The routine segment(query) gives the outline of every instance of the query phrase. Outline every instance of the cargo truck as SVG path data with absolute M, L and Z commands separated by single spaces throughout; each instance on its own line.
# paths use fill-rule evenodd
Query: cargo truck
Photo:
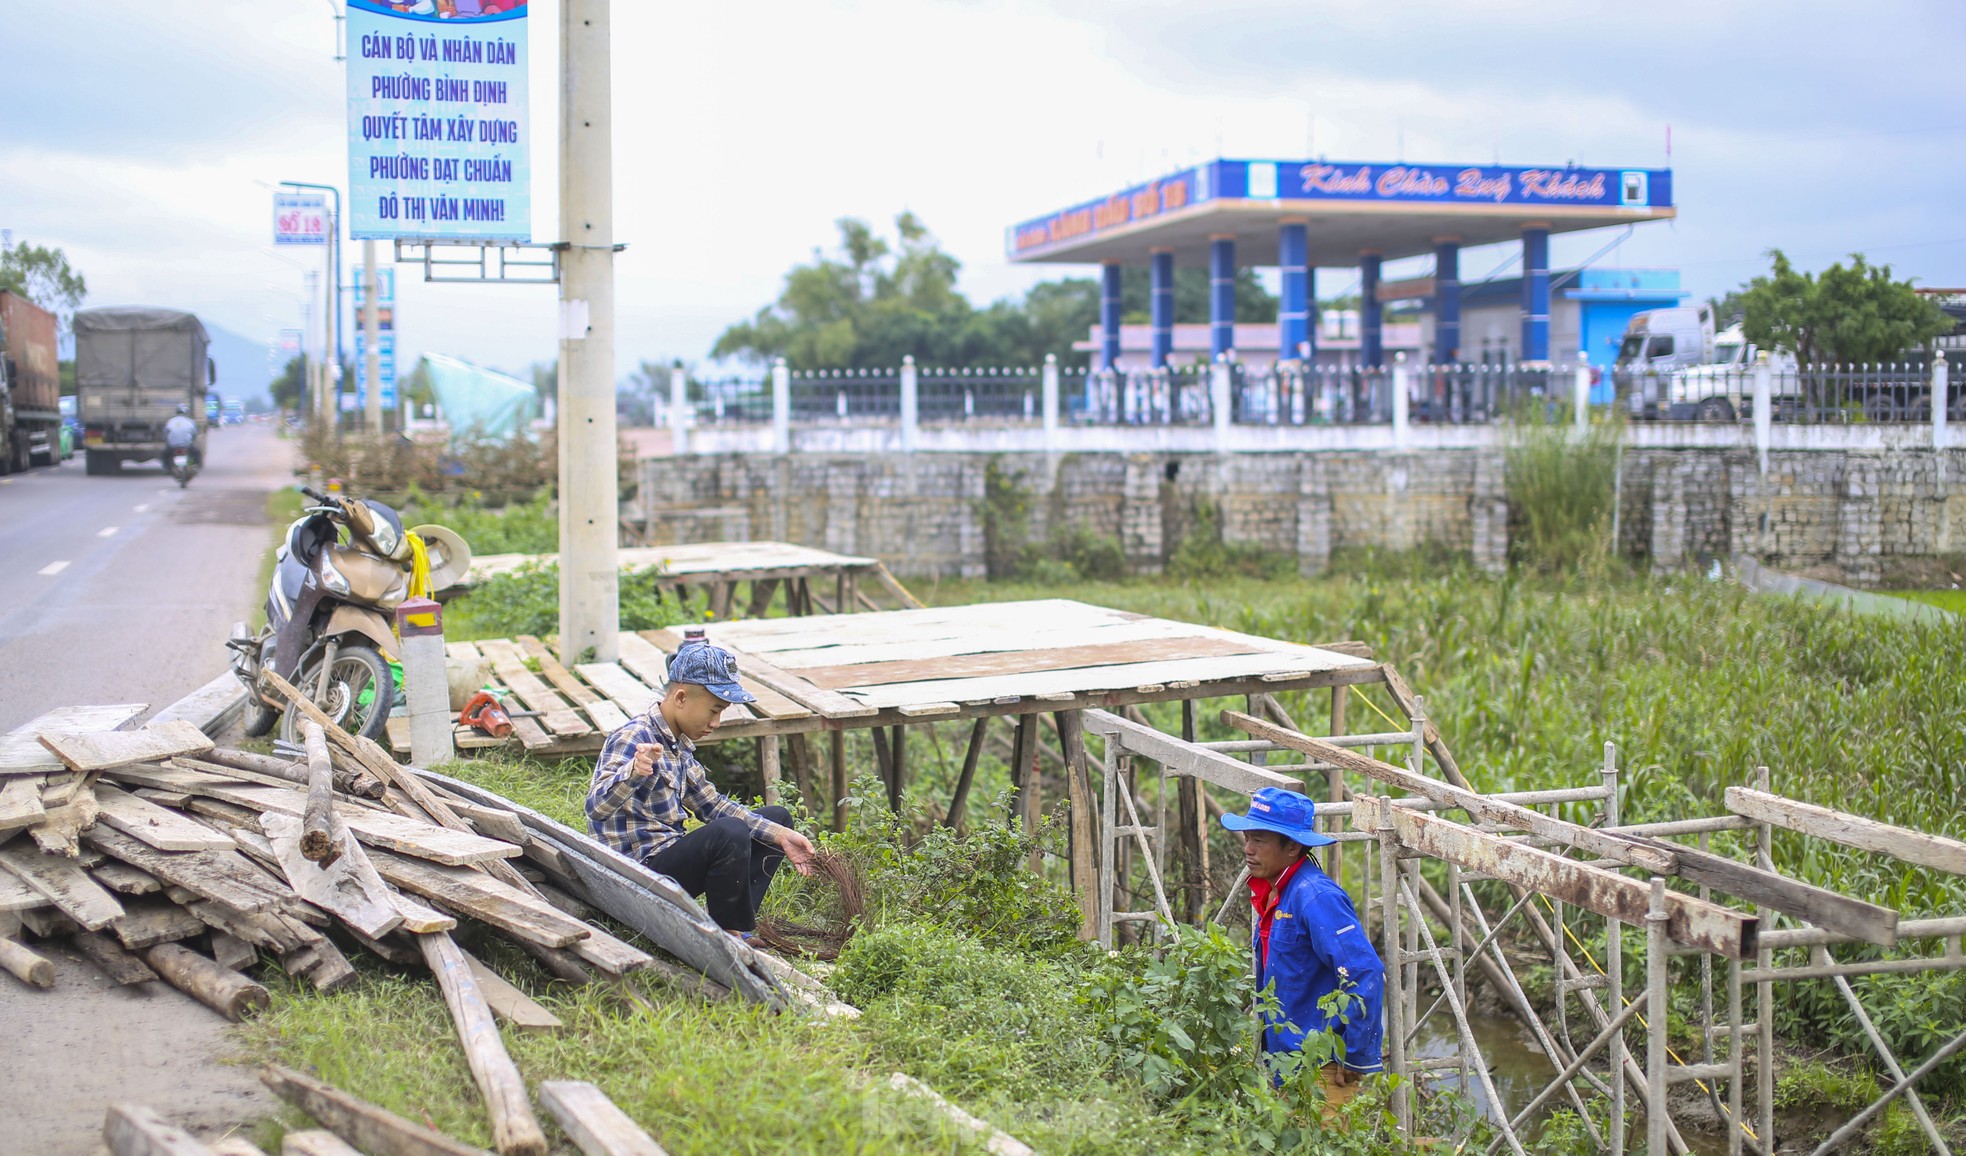
M 31 464 L 56 465 L 60 459 L 61 415 L 56 316 L 11 291 L 0 290 L 0 475 L 27 469 Z
M 87 471 L 91 475 L 115 473 L 122 462 L 160 459 L 165 448 L 163 426 L 183 406 L 197 419 L 206 413 L 206 394 L 216 383 L 216 369 L 208 355 L 209 337 L 198 317 L 186 311 L 155 307 L 115 307 L 84 310 L 75 314 L 77 389 Z M 203 457 L 206 430 L 201 419 L 196 444 Z

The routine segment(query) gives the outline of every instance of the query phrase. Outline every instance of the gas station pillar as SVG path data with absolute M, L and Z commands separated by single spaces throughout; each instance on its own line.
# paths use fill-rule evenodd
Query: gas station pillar
M 1169 249 L 1156 249 L 1151 251 L 1150 280 L 1150 318 L 1152 335 L 1151 366 L 1156 369 L 1165 368 L 1172 353 L 1174 314 L 1174 254 Z
M 1549 230 L 1546 224 L 1537 223 L 1525 226 L 1522 236 L 1524 276 L 1522 286 L 1521 337 L 1521 357 L 1524 361 L 1547 362 L 1549 358 L 1550 295 L 1549 278 Z
M 1435 330 L 1433 361 L 1438 364 L 1454 364 L 1460 361 L 1460 298 L 1461 286 L 1458 274 L 1459 238 L 1435 238 L 1434 304 Z
M 1234 235 L 1217 235 L 1210 238 L 1210 294 L 1211 358 L 1219 358 L 1233 350 L 1234 342 L 1236 266 Z
M 1107 262 L 1102 266 L 1101 331 L 1101 369 L 1116 370 L 1121 351 L 1121 336 L 1122 266 L 1116 262 Z
M 1378 368 L 1384 365 L 1382 319 L 1382 310 L 1378 295 L 1382 261 L 1382 255 L 1376 252 L 1364 252 L 1360 258 L 1360 362 L 1366 368 Z
M 1300 220 L 1286 220 L 1281 224 L 1279 236 L 1279 264 L 1281 268 L 1281 299 L 1278 317 L 1280 326 L 1279 359 L 1284 360 L 1308 360 L 1309 320 L 1307 249 L 1307 224 Z

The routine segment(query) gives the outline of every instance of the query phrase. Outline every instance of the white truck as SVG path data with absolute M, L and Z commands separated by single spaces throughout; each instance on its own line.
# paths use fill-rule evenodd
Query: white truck
M 1747 339 L 1738 324 L 1716 333 L 1710 306 L 1683 306 L 1639 312 L 1630 321 L 1617 358 L 1614 377 L 1633 417 L 1732 421 L 1751 410 L 1753 370 L 1761 351 Z M 1771 353 L 1771 366 L 1778 375 L 1793 375 L 1796 361 L 1791 353 Z

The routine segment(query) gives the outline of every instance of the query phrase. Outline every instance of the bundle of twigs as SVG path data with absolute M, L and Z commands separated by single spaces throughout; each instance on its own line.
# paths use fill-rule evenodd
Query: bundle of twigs
M 780 953 L 828 961 L 835 960 L 853 933 L 857 921 L 865 907 L 859 874 L 847 858 L 822 849 L 813 858 L 814 874 L 830 880 L 838 891 L 840 913 L 838 919 L 825 925 L 813 925 L 767 916 L 758 918 L 756 934 L 763 943 Z

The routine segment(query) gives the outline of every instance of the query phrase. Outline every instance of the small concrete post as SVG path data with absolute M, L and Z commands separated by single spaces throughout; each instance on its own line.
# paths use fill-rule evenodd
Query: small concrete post
M 1772 370 L 1767 351 L 1760 351 L 1752 373 L 1754 429 L 1759 472 L 1765 476 L 1768 468 L 1768 456 L 1772 433 L 1773 406 L 1772 397 Z
M 1592 368 L 1588 359 L 1588 351 L 1580 351 L 1573 382 L 1574 408 L 1574 426 L 1580 435 L 1588 429 Z
M 1941 451 L 1949 448 L 1948 412 L 1949 398 L 1949 365 L 1944 351 L 1935 351 L 1933 356 L 1931 385 L 1933 448 Z
M 1391 376 L 1392 437 L 1394 447 L 1403 448 L 1408 444 L 1410 420 L 1408 391 L 1409 387 L 1409 377 L 1404 350 L 1396 354 Z
M 1231 368 L 1227 355 L 1217 357 L 1210 367 L 1209 388 L 1214 447 L 1217 452 L 1225 452 L 1229 449 L 1232 411 L 1231 388 Z
M 899 399 L 900 445 L 903 452 L 914 452 L 917 448 L 919 419 L 918 394 L 918 372 L 912 355 L 906 355 L 899 371 Z
M 790 372 L 783 358 L 776 358 L 772 370 L 772 452 L 776 454 L 788 454 L 791 448 L 790 422 L 791 418 Z
M 401 603 L 395 611 L 397 631 L 402 641 L 401 655 L 411 734 L 411 756 L 413 765 L 428 768 L 449 761 L 454 757 L 453 738 L 441 605 L 427 598 L 413 598 Z
M 1057 448 L 1060 404 L 1060 375 L 1056 354 L 1047 354 L 1042 372 L 1041 383 L 1041 416 L 1043 445 L 1046 452 L 1055 452 Z
M 689 409 L 687 383 L 687 373 L 683 365 L 679 362 L 672 367 L 670 378 L 669 423 L 672 433 L 672 454 L 682 455 L 689 453 L 688 440 L 691 415 Z

